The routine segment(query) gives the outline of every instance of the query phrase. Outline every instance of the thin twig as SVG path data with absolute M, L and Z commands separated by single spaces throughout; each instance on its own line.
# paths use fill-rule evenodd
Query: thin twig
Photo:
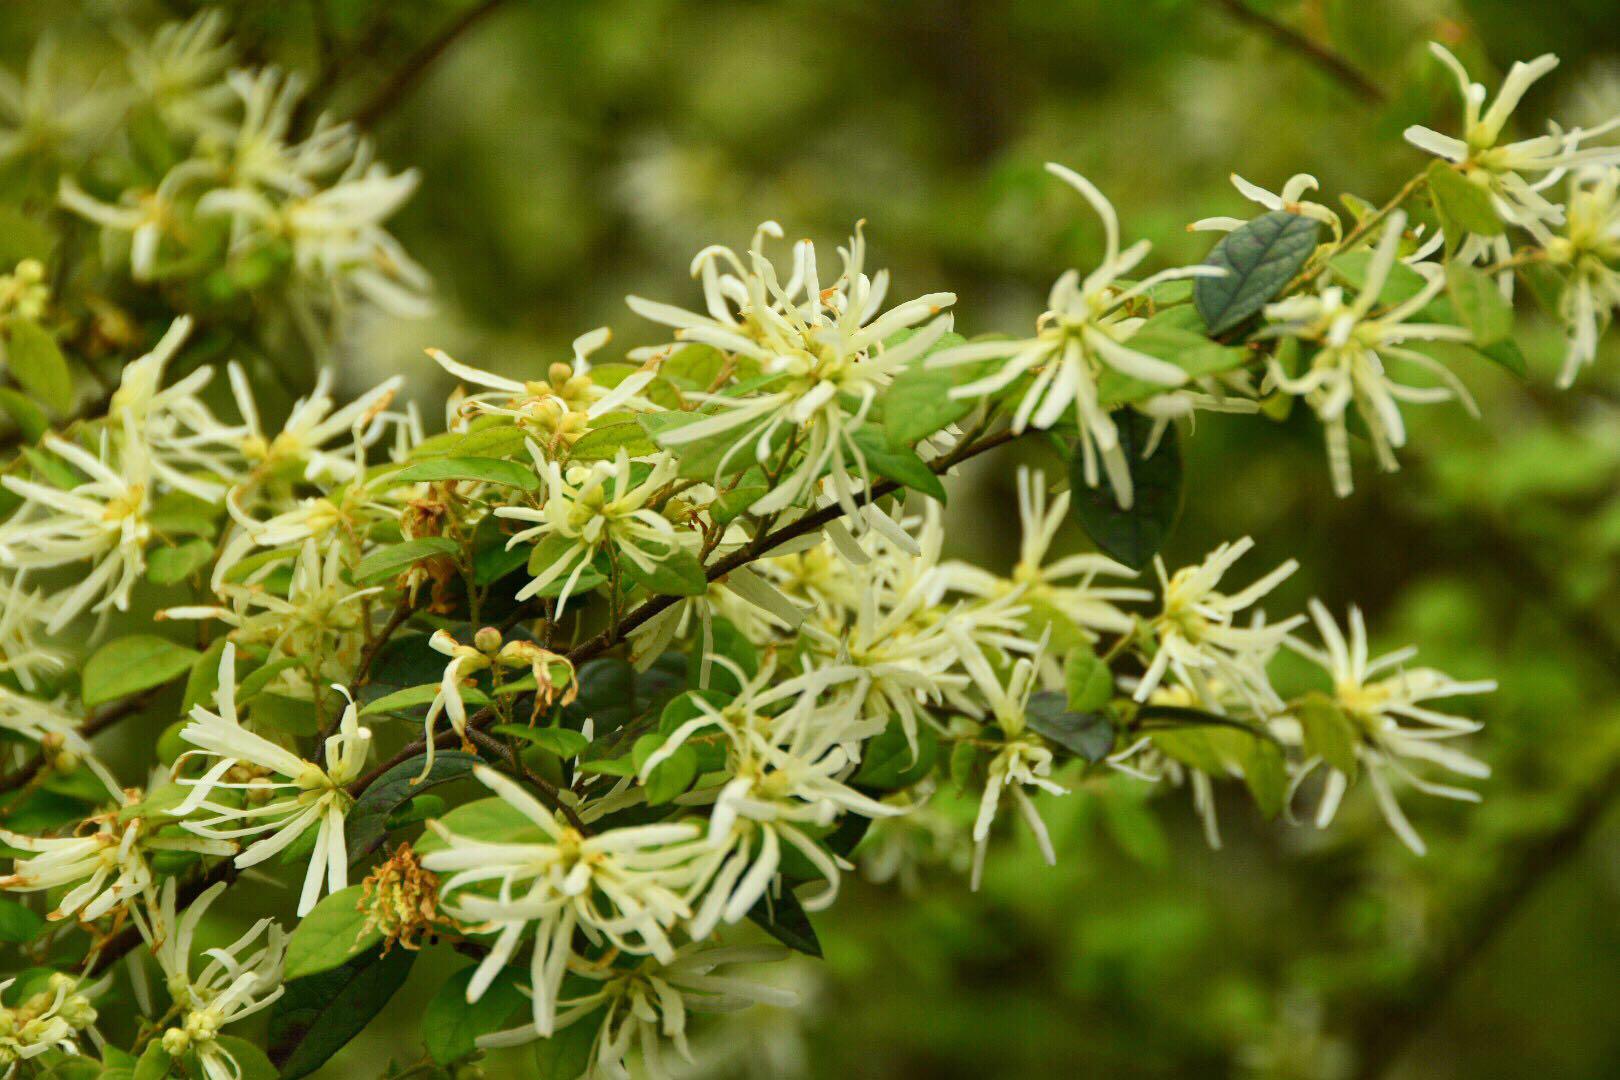
M 85 721 L 78 729 L 78 734 L 87 740 L 124 719 L 137 713 L 154 699 L 163 688 L 159 686 L 116 703 Z M 0 778 L 0 793 L 6 793 L 25 786 L 33 780 L 38 773 L 46 767 L 47 757 L 42 754 L 25 763 L 18 771 Z
M 459 14 L 407 59 L 390 77 L 355 113 L 353 119 L 362 127 L 371 127 L 413 89 L 431 67 L 458 39 L 479 22 L 500 8 L 506 0 L 483 0 Z
M 1234 19 L 1264 32 L 1281 46 L 1298 54 L 1370 103 L 1381 104 L 1388 98 L 1383 89 L 1340 54 L 1297 29 L 1250 7 L 1242 0 L 1213 0 Z

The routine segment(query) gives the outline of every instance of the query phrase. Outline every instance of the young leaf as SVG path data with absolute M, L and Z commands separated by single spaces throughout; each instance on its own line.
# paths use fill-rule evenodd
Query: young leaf
M 0 387 L 0 405 L 16 424 L 25 443 L 36 443 L 50 428 L 50 422 L 44 411 L 31 399 L 23 394 L 6 387 Z
M 867 743 L 862 752 L 861 766 L 851 782 L 860 787 L 881 790 L 898 790 L 915 784 L 930 773 L 938 760 L 939 746 L 938 738 L 932 729 L 922 726 L 917 730 L 915 752 L 898 720 L 891 720 L 885 730 Z
M 1168 427 L 1151 457 L 1141 457 L 1154 422 L 1129 408 L 1113 414 L 1133 482 L 1134 500 L 1131 509 L 1121 509 L 1105 472 L 1095 489 L 1086 485 L 1081 454 L 1077 451 L 1071 460 L 1072 513 L 1101 551 L 1136 571 L 1145 567 L 1173 531 L 1182 509 L 1182 469 L 1176 427 Z
M 274 1006 L 269 1025 L 270 1060 L 279 1066 L 282 1080 L 296 1080 L 318 1069 L 367 1025 L 405 981 L 417 953 L 397 947 L 384 954 L 375 949 L 329 971 L 287 982 L 286 991 Z
M 573 445 L 569 453 L 569 462 L 588 462 L 600 460 L 612 460 L 620 449 L 624 449 L 634 458 L 656 453 L 657 446 L 639 423 L 633 420 L 626 420 L 590 430 Z
M 25 944 L 33 940 L 46 926 L 45 920 L 31 909 L 18 902 L 7 897 L 0 896 L 0 942 L 15 944 Z
M 492 733 L 523 740 L 566 759 L 575 757 L 590 744 L 581 732 L 566 728 L 550 727 L 533 727 L 521 724 L 501 724 L 491 728 Z
M 1335 701 L 1320 693 L 1313 693 L 1305 697 L 1293 710 L 1293 714 L 1300 724 L 1303 732 L 1305 750 L 1309 754 L 1319 756 L 1331 767 L 1353 779 L 1357 774 L 1359 763 L 1357 753 L 1357 734 L 1349 718 Z
M 534 1044 L 534 1080 L 577 1080 L 589 1072 L 596 1038 L 601 1026 L 600 1010 L 575 1021 L 547 1038 L 539 1040 Z
M 1077 712 L 1092 712 L 1102 708 L 1113 697 L 1114 685 L 1111 671 L 1089 647 L 1077 647 L 1068 652 L 1065 664 L 1065 678 L 1069 710 Z
M 155 585 L 172 585 L 184 580 L 212 559 L 214 546 L 206 540 L 198 538 L 174 547 L 158 547 L 151 551 L 147 558 L 147 578 Z
M 1513 332 L 1514 316 L 1512 303 L 1502 295 L 1491 276 L 1474 267 L 1454 261 L 1447 263 L 1445 271 L 1448 293 L 1462 322 L 1473 334 L 1473 345 L 1482 349 L 1507 339 Z
M 1273 299 L 1304 265 L 1316 248 L 1318 223 L 1313 219 L 1282 211 L 1273 211 L 1253 220 L 1221 239 L 1204 263 L 1227 270 L 1226 276 L 1197 278 L 1194 288 L 1194 301 L 1211 334 L 1219 334 L 1245 321 Z
M 1488 189 L 1471 181 L 1449 163 L 1437 160 L 1432 163 L 1427 174 L 1429 190 L 1449 247 L 1454 247 L 1469 233 L 1485 236 L 1498 236 L 1504 232 L 1504 225 L 1493 204 Z
M 529 466 L 514 461 L 485 457 L 442 457 L 417 461 L 383 477 L 381 482 L 391 485 L 457 480 L 481 482 L 515 488 L 527 492 L 538 490 L 541 485 L 540 479 Z
M 621 568 L 626 575 L 656 594 L 683 596 L 700 596 L 707 592 L 708 582 L 704 567 L 694 552 L 682 547 L 675 547 L 649 571 L 644 571 L 629 559 L 621 559 Z
M 467 1001 L 467 988 L 476 969 L 468 967 L 451 976 L 439 989 L 422 1014 L 421 1023 L 422 1038 L 433 1060 L 441 1065 L 447 1065 L 473 1054 L 478 1037 L 504 1028 L 511 1017 L 527 1000 L 518 987 L 515 975 L 509 970 L 501 971 L 476 1002 Z
M 853 434 L 852 439 L 865 457 L 867 467 L 870 473 L 892 480 L 906 488 L 917 491 L 934 499 L 942 504 L 946 503 L 946 491 L 940 479 L 916 453 L 905 445 L 896 446 L 876 428 L 864 426 Z
M 403 572 L 417 561 L 438 556 L 455 556 L 460 549 L 454 541 L 444 537 L 422 537 L 376 550 L 365 556 L 355 567 L 353 575 L 356 585 L 371 585 L 387 580 Z
M 58 414 L 66 413 L 72 408 L 75 398 L 71 371 L 58 345 L 50 333 L 33 321 L 24 319 L 13 319 L 10 324 L 10 333 L 7 354 L 7 366 L 12 376 L 24 390 Z
M 288 941 L 285 957 L 285 977 L 296 979 L 332 969 L 346 963 L 355 956 L 381 941 L 381 932 L 374 927 L 367 929 L 369 917 L 362 909 L 364 886 L 356 884 L 326 896 L 297 925 Z
M 132 635 L 109 642 L 96 651 L 85 664 L 82 681 L 82 699 L 85 705 L 93 706 L 116 700 L 165 683 L 191 668 L 200 655 L 197 651 L 153 635 Z

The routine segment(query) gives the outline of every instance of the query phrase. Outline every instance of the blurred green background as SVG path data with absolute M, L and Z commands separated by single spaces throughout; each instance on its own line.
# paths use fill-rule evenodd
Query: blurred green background
M 1188 446 L 1190 499 L 1169 561 L 1194 560 L 1219 540 L 1255 535 L 1248 577 L 1292 555 L 1304 565 L 1269 607 L 1296 610 L 1310 596 L 1364 606 L 1381 646 L 1421 643 L 1424 659 L 1461 677 L 1497 677 L 1475 748 L 1495 768 L 1480 808 L 1405 798 L 1432 851 L 1422 860 L 1403 850 L 1359 791 L 1330 831 L 1260 821 L 1240 790 L 1222 803 L 1225 849 L 1207 849 L 1184 795 L 1120 779 L 1042 804 L 1058 842 L 1060 866 L 1047 870 L 1022 835 L 999 846 L 978 895 L 948 866 L 901 887 L 856 885 L 819 922 L 829 962 L 787 974 L 810 998 L 800 1019 L 760 1011 L 741 1022 L 749 1041 L 704 1049 L 712 1074 L 848 1077 L 1215 1076 L 1600 1077 L 1620 1074 L 1620 833 L 1604 821 L 1620 787 L 1620 498 L 1620 356 L 1609 355 L 1568 394 L 1551 389 L 1560 341 L 1526 311 L 1535 369 L 1525 384 L 1494 368 L 1461 372 L 1483 406 L 1479 423 L 1452 406 L 1416 411 L 1405 472 L 1385 477 L 1360 461 L 1354 498 L 1333 499 L 1317 432 L 1306 423 L 1202 416 Z M 304 68 L 339 113 L 365 111 L 384 161 L 423 170 L 422 188 L 394 230 L 439 282 L 435 319 L 362 325 L 343 352 L 350 388 L 405 370 L 424 402 L 448 388 L 420 351 L 435 344 L 482 368 L 533 372 L 583 329 L 611 324 L 617 348 L 661 339 L 623 308 L 626 291 L 693 304 L 688 259 L 711 240 L 742 247 L 764 218 L 831 246 L 864 217 L 874 264 L 893 268 L 896 297 L 950 287 L 966 334 L 1027 326 L 1058 271 L 1096 258 L 1101 233 L 1083 203 L 1040 171 L 1052 159 L 1088 174 L 1118 205 L 1128 237 L 1151 237 L 1163 264 L 1201 259 L 1211 240 L 1183 229 L 1196 217 L 1248 211 L 1225 179 L 1233 169 L 1273 190 L 1298 170 L 1316 174 L 1332 202 L 1342 190 L 1379 200 L 1425 162 L 1399 138 L 1408 122 L 1455 123 L 1455 89 L 1422 45 L 1442 39 L 1482 73 L 1550 49 L 1565 59 L 1523 111 L 1577 122 L 1620 112 L 1620 26 L 1612 0 L 1293 0 L 1253 8 L 1345 57 L 1381 90 L 1375 101 L 1218 0 L 887 0 L 579 0 L 258 0 L 228 5 L 249 58 Z M 0 48 L 15 71 L 46 26 L 88 56 L 118 19 L 148 27 L 199 5 L 98 2 L 0 6 Z M 1004 566 L 1014 545 L 1012 456 L 975 467 L 949 512 L 957 552 Z M 407 1025 L 443 970 L 422 964 L 393 1012 L 320 1076 L 374 1075 L 389 1055 L 409 1058 Z

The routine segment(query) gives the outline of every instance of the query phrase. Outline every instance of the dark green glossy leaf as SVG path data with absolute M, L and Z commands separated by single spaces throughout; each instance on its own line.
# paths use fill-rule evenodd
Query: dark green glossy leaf
M 1128 509 L 1121 508 L 1105 472 L 1096 488 L 1086 486 L 1081 455 L 1077 449 L 1071 461 L 1072 513 L 1101 551 L 1132 569 L 1143 569 L 1164 544 L 1180 517 L 1182 505 L 1182 469 L 1177 428 L 1169 426 L 1150 458 L 1141 457 L 1154 422 L 1129 408 L 1113 414 L 1133 482 L 1133 505 Z
M 1253 220 L 1228 234 L 1216 246 L 1204 263 L 1228 270 L 1225 276 L 1196 279 L 1193 299 L 1211 334 L 1219 334 L 1247 320 L 1281 292 L 1285 285 L 1300 271 L 1315 250 L 1319 223 L 1312 219 L 1283 211 L 1273 211 Z

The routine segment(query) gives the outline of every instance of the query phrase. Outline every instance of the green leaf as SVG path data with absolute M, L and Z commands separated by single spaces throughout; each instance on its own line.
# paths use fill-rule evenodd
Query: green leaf
M 1504 225 L 1493 204 L 1489 192 L 1484 186 L 1474 183 L 1449 163 L 1436 160 L 1427 172 L 1429 190 L 1449 248 L 1453 248 L 1462 241 L 1464 234 L 1471 233 L 1483 236 L 1498 236 L 1504 232 Z
M 216 1040 L 235 1060 L 240 1070 L 239 1080 L 277 1080 L 280 1075 L 263 1050 L 247 1040 L 240 1037 L 229 1035 L 218 1035 Z
M 50 428 L 49 419 L 43 410 L 30 398 L 7 387 L 0 387 L 0 406 L 14 420 L 25 443 L 36 443 Z
M 465 433 L 445 433 L 428 438 L 412 450 L 409 456 L 411 460 L 452 457 L 500 458 L 523 454 L 525 450 L 525 434 L 522 429 L 503 419 L 489 418 L 495 422 Z
M 430 705 L 440 689 L 440 684 L 433 683 L 409 687 L 375 699 L 361 708 L 360 713 L 361 717 L 383 713 L 402 713 L 414 708 Z M 461 697 L 465 704 L 479 709 L 489 703 L 489 698 L 484 692 L 474 687 L 464 686 L 461 690 Z
M 1315 250 L 1319 223 L 1312 219 L 1283 211 L 1273 211 L 1253 220 L 1228 234 L 1218 243 L 1204 263 L 1228 270 L 1225 276 L 1196 279 L 1193 299 L 1211 334 L 1218 334 L 1234 327 L 1260 311 L 1300 271 Z
M 270 1060 L 279 1066 L 282 1080 L 297 1080 L 319 1068 L 366 1026 L 405 981 L 417 953 L 397 947 L 382 955 L 378 950 L 364 954 L 335 969 L 286 983 L 286 991 L 273 1007 L 269 1028 Z
M 1249 742 L 1243 765 L 1244 779 L 1259 808 L 1267 818 L 1274 818 L 1283 810 L 1289 779 L 1281 748 L 1270 740 L 1254 739 Z
M 174 547 L 157 547 L 147 557 L 147 579 L 159 586 L 175 584 L 184 580 L 211 560 L 215 548 L 209 541 L 198 538 Z
M 564 536 L 553 534 L 528 550 L 527 571 L 534 577 L 566 557 L 574 548 L 574 541 Z M 589 552 L 580 551 L 573 554 L 564 570 L 535 595 L 542 597 L 554 597 L 560 595 L 575 567 L 590 556 Z M 591 565 L 580 571 L 571 595 L 577 597 L 607 581 L 607 575 Z
M 1154 422 L 1131 409 L 1113 413 L 1133 484 L 1134 502 L 1129 510 L 1120 507 L 1105 471 L 1096 488 L 1086 486 L 1082 455 L 1077 449 L 1071 460 L 1072 514 L 1101 551 L 1134 570 L 1143 569 L 1166 541 L 1178 521 L 1182 506 L 1182 469 L 1177 428 L 1169 425 L 1151 457 L 1143 459 L 1142 454 Z
M 779 895 L 773 896 L 768 893 L 757 902 L 747 915 L 750 919 L 790 949 L 818 958 L 823 955 L 820 942 L 805 910 L 791 890 L 784 887 Z
M 1090 763 L 1101 761 L 1114 749 L 1115 729 L 1107 717 L 1095 712 L 1081 712 L 1068 710 L 1066 694 L 1056 691 L 1042 691 L 1031 696 L 1026 709 L 1025 721 L 1029 728 L 1047 740 Z
M 1159 322 L 1161 316 L 1143 326 L 1126 341 L 1129 348 L 1172 363 L 1183 369 L 1191 379 L 1236 369 L 1244 363 L 1247 353 L 1240 347 L 1223 346 L 1198 332 Z M 1108 367 L 1098 380 L 1098 396 L 1101 404 L 1108 406 L 1143 400 L 1166 392 L 1166 386 L 1131 377 Z
M 417 461 L 385 476 L 382 481 L 394 486 L 420 482 L 473 481 L 511 487 L 527 492 L 538 490 L 541 485 L 540 479 L 530 467 L 521 463 L 497 458 L 481 457 L 442 457 Z
M 1114 690 L 1112 671 L 1089 647 L 1077 647 L 1068 652 L 1065 663 L 1065 682 L 1069 709 L 1076 712 L 1093 712 L 1100 709 L 1112 699 Z
M 221 637 L 211 643 L 206 651 L 196 658 L 193 662 L 182 697 L 181 716 L 188 716 L 195 705 L 213 703 L 218 686 L 218 665 L 228 639 Z
M 1351 778 L 1357 775 L 1359 764 L 1357 752 L 1357 733 L 1350 719 L 1334 700 L 1320 693 L 1311 693 L 1300 701 L 1292 711 L 1302 728 L 1305 749 L 1308 754 L 1321 757 L 1328 765 Z
M 621 568 L 625 575 L 657 594 L 683 596 L 702 596 L 708 591 L 708 581 L 704 567 L 695 553 L 683 547 L 672 547 L 668 555 L 654 565 L 650 572 L 642 570 L 630 559 L 621 560 Z
M 251 708 L 251 716 L 255 723 L 296 736 L 307 737 L 317 734 L 320 729 L 319 716 L 313 700 L 292 697 L 286 695 L 260 692 L 254 699 Z
M 469 967 L 454 974 L 442 985 L 428 1004 L 421 1018 L 422 1038 L 433 1060 L 441 1065 L 448 1065 L 475 1053 L 477 1037 L 502 1029 L 526 1000 L 510 970 L 500 972 L 476 1003 L 467 1001 L 467 989 L 476 969 Z
M 656 443 L 649 437 L 642 425 L 634 420 L 625 420 L 590 430 L 573 445 L 569 453 L 569 461 L 574 462 L 586 462 L 614 459 L 622 448 L 632 457 L 640 457 L 656 453 L 658 448 Z
M 589 1071 L 596 1038 L 601 1026 L 600 1011 L 579 1019 L 550 1036 L 535 1043 L 534 1058 L 535 1063 L 534 1080 L 578 1080 Z
M 467 776 L 479 762 L 478 756 L 456 751 L 438 751 L 432 769 L 419 783 L 416 778 L 422 776 L 425 754 L 410 758 L 384 773 L 369 785 L 351 808 L 345 819 L 345 844 L 352 866 L 357 865 L 381 844 L 387 832 L 389 819 L 398 807 L 435 786 Z
M 12 376 L 24 390 L 60 415 L 71 411 L 75 398 L 72 376 L 68 364 L 54 338 L 48 331 L 31 320 L 15 319 L 10 322 L 7 366 Z
M 1512 303 L 1502 295 L 1491 276 L 1476 268 L 1454 261 L 1447 264 L 1445 270 L 1448 293 L 1462 322 L 1473 334 L 1473 345 L 1484 348 L 1507 339 L 1513 332 L 1514 316 Z
M 46 926 L 45 920 L 31 909 L 8 897 L 0 896 L 0 942 L 15 944 L 25 944 L 33 940 Z
M 697 778 L 699 770 L 699 755 L 694 747 L 684 744 L 654 769 L 645 781 L 645 794 L 649 805 L 655 806 L 667 803 L 687 790 Z M 664 743 L 666 735 L 654 732 L 639 737 L 632 748 L 632 762 L 638 773 L 652 753 Z
M 476 840 L 524 843 L 543 839 L 544 835 L 538 827 L 504 799 L 494 796 L 461 804 L 440 819 L 441 824 L 452 833 Z M 435 833 L 427 833 L 413 846 L 420 854 L 443 849 L 448 845 Z
M 353 573 L 355 584 L 371 585 L 391 578 L 403 572 L 418 561 L 432 557 L 457 555 L 461 549 L 454 541 L 444 537 L 423 537 L 392 545 L 372 552 L 360 560 Z
M 864 456 L 869 471 L 933 498 L 942 504 L 946 503 L 946 491 L 940 479 L 914 451 L 904 445 L 895 446 L 892 439 L 883 435 L 875 425 L 864 425 L 853 433 L 851 438 Z
M 365 886 L 356 884 L 326 896 L 298 923 L 288 941 L 285 959 L 285 977 L 295 979 L 319 973 L 340 966 L 381 941 L 381 932 L 374 927 L 367 930 L 368 914 L 362 910 Z
M 109 642 L 96 651 L 84 665 L 81 697 L 85 705 L 93 706 L 120 699 L 165 683 L 190 669 L 200 655 L 197 651 L 153 635 L 133 635 Z
M 938 737 L 931 728 L 924 726 L 917 730 L 915 752 L 899 720 L 891 720 L 882 733 L 867 742 L 862 752 L 861 766 L 853 778 L 854 785 L 879 790 L 899 790 L 916 784 L 933 770 L 939 755 Z
M 533 727 L 521 724 L 500 724 L 491 729 L 493 733 L 519 739 L 540 747 L 562 758 L 574 758 L 588 746 L 589 742 L 581 732 L 566 728 L 552 727 Z
M 171 1074 L 172 1058 L 162 1046 L 161 1039 L 155 1038 L 148 1043 L 133 1072 L 133 1080 L 163 1080 Z

